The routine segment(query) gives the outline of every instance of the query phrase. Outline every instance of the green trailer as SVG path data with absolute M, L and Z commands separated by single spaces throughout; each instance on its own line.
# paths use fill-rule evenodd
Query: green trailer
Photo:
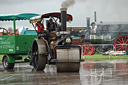
M 14 29 L 13 28 L 14 32 L 14 35 L 9 35 L 9 33 L 6 29 L 1 27 L 0 30 L 4 30 L 1 32 L 0 33 L 0 54 L 4 56 L 3 57 L 2 62 L 5 69 L 12 69 L 14 68 L 14 64 L 17 63 L 19 63 L 29 61 L 28 51 L 31 49 L 32 43 L 35 38 L 37 38 L 37 37 L 36 33 L 31 31 L 30 33 L 27 29 L 27 32 L 24 34 L 20 35 L 16 35 L 16 21 L 19 20 L 29 20 L 31 17 L 38 16 L 38 14 L 30 13 L 23 13 L 21 14 L 5 15 L 0 15 L 0 21 L 13 21 Z M 34 29 L 33 31 L 35 31 Z

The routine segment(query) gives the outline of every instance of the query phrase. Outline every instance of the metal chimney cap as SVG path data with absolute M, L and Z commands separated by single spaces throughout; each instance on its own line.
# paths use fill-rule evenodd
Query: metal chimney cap
M 67 8 L 61 8 L 60 11 L 67 11 Z
M 86 19 L 90 19 L 90 17 L 86 17 Z

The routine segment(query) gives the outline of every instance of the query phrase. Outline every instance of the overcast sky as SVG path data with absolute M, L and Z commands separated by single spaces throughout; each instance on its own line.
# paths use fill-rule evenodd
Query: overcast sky
M 77 27 L 85 27 L 86 25 L 86 17 L 90 17 L 92 22 L 93 20 L 94 22 L 94 11 L 98 12 L 97 13 L 97 21 L 100 22 L 100 21 L 107 22 L 128 22 L 128 11 L 127 13 L 128 7 L 128 0 L 75 0 L 68 9 L 68 13 L 72 14 L 73 18 L 73 20 L 70 25 L 69 23 L 68 26 Z M 35 13 L 42 14 L 52 12 L 59 12 L 61 7 L 62 2 L 66 0 L 0 0 L 0 14 L 9 14 L 26 13 L 27 12 L 31 13 Z M 29 21 L 25 21 L 25 23 L 22 22 L 20 25 L 18 21 L 17 23 L 17 27 L 24 26 L 26 27 L 30 27 Z M 0 22 L 0 27 L 2 27 L 6 25 L 6 27 L 10 27 L 12 26 L 9 22 L 5 23 L 6 22 Z

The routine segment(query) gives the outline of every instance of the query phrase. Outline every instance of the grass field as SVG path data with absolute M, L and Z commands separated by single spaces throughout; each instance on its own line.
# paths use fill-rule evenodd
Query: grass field
M 128 59 L 128 55 L 124 56 L 106 56 L 99 54 L 94 54 L 96 55 L 86 56 L 82 56 L 81 55 L 82 59 L 88 60 L 97 59 Z
M 104 60 L 111 59 L 128 59 L 128 55 L 124 56 L 104 56 L 100 54 L 94 54 L 96 55 L 87 56 L 83 56 L 82 54 L 81 58 L 87 60 L 95 60 L 106 59 Z M 3 56 L 4 55 L 0 55 L 0 62 L 2 60 Z

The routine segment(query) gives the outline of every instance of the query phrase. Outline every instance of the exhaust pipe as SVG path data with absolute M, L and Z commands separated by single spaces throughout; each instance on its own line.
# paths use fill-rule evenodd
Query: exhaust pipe
M 90 29 L 90 17 L 86 17 L 87 21 L 87 30 L 89 33 Z
M 97 22 L 96 11 L 94 13 L 94 21 Z
M 61 31 L 66 31 L 66 23 L 67 19 L 66 21 L 67 17 L 67 8 L 62 8 L 60 9 L 61 13 Z
M 86 41 L 89 42 L 90 40 L 90 17 L 85 18 L 87 19 L 87 28 L 85 36 L 86 37 Z

